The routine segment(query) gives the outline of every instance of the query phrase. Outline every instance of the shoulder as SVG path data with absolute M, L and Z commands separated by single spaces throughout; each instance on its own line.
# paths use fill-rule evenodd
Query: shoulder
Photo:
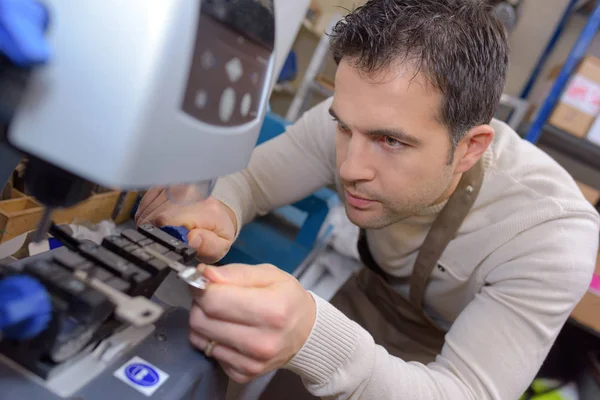
M 335 133 L 335 123 L 330 115 L 329 110 L 333 101 L 332 97 L 325 100 L 306 111 L 292 126 L 306 131 L 311 134 L 327 132 L 329 134 Z
M 306 152 L 313 153 L 317 157 L 321 159 L 326 159 L 335 166 L 335 143 L 336 125 L 329 113 L 333 98 L 328 98 L 305 112 L 303 115 L 286 130 L 286 134 L 295 142 L 305 148 Z
M 600 233 L 600 219 L 596 210 L 585 198 L 568 172 L 543 151 L 521 138 L 508 125 L 494 120 L 492 124 L 496 132 L 494 142 L 486 155 L 488 164 L 482 188 L 474 205 L 445 255 L 452 262 L 459 265 L 468 275 L 478 265 L 486 265 L 487 270 L 510 260 L 528 256 L 570 265 L 573 260 L 586 260 L 584 269 L 589 269 L 590 259 L 594 260 Z
M 492 125 L 496 133 L 491 149 L 491 164 L 485 179 L 485 192 L 497 196 L 502 191 L 508 195 L 498 197 L 497 201 L 504 199 L 503 205 L 513 201 L 512 209 L 531 207 L 530 211 L 543 204 L 548 210 L 552 208 L 552 213 L 546 215 L 550 219 L 572 215 L 588 214 L 590 218 L 597 220 L 598 214 L 592 205 L 586 200 L 570 174 L 549 155 L 531 143 L 523 139 L 512 129 L 501 121 L 493 120 Z

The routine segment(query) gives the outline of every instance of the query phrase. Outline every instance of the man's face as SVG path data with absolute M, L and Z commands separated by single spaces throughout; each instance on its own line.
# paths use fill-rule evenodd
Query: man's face
M 375 76 L 368 76 L 343 59 L 336 73 L 334 100 L 331 109 L 332 116 L 338 123 L 336 139 L 336 161 L 339 177 L 344 189 L 344 201 L 349 219 L 359 227 L 373 229 L 382 228 L 415 214 L 420 210 L 441 201 L 446 196 L 454 177 L 454 166 L 448 164 L 451 147 L 448 130 L 439 120 L 442 99 L 442 95 L 427 85 L 423 76 L 410 67 L 394 64 Z

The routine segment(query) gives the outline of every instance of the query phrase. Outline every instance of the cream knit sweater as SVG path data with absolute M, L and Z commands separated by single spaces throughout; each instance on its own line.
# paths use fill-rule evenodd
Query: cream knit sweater
M 286 367 L 301 375 L 308 390 L 316 396 L 333 399 L 404 400 L 518 399 L 535 376 L 569 314 L 587 289 L 594 267 L 599 243 L 599 219 L 595 209 L 584 199 L 570 175 L 547 155 L 521 138 L 505 124 L 494 120 L 495 140 L 484 157 L 485 175 L 483 186 L 474 206 L 459 231 L 439 260 L 443 268 L 434 270 L 425 295 L 426 311 L 448 330 L 445 345 L 434 363 L 425 365 L 396 358 L 374 343 L 370 334 L 324 300 L 313 294 L 317 305 L 317 317 L 309 339 Z M 336 128 L 327 111 L 331 103 L 329 99 L 308 112 L 284 134 L 257 148 L 247 169 L 219 180 L 214 195 L 234 210 L 238 220 L 238 228 L 258 215 L 302 198 L 325 185 L 336 182 L 334 137 Z M 409 277 L 419 248 L 443 203 L 387 228 L 367 232 L 369 247 L 379 265 L 395 277 Z M 406 294 L 409 287 L 400 285 L 396 290 Z

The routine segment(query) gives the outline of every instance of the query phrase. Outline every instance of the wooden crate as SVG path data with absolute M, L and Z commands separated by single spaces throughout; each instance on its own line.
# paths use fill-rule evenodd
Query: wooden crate
M 7 241 L 23 233 L 33 230 L 36 226 L 41 217 L 43 210 L 40 204 L 27 197 L 23 197 L 8 200 L 0 201 L 0 232 L 2 235 L 0 239 L 0 243 Z
M 36 229 L 43 213 L 43 206 L 31 197 L 25 195 L 14 188 L 13 199 L 0 201 L 0 244 L 22 234 Z M 53 221 L 58 224 L 65 224 L 76 223 L 85 224 L 90 223 L 94 224 L 111 218 L 113 210 L 117 202 L 120 193 L 116 191 L 106 193 L 94 194 L 88 199 L 70 208 L 55 210 L 52 215 Z M 129 192 L 126 197 L 121 211 L 114 223 L 119 224 L 129 220 L 136 201 L 137 192 Z

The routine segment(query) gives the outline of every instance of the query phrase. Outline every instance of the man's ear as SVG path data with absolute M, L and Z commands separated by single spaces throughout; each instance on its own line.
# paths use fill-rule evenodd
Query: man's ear
M 492 142 L 495 134 L 494 129 L 489 125 L 478 125 L 467 132 L 459 143 L 455 152 L 455 174 L 463 173 L 469 170 L 484 154 Z

